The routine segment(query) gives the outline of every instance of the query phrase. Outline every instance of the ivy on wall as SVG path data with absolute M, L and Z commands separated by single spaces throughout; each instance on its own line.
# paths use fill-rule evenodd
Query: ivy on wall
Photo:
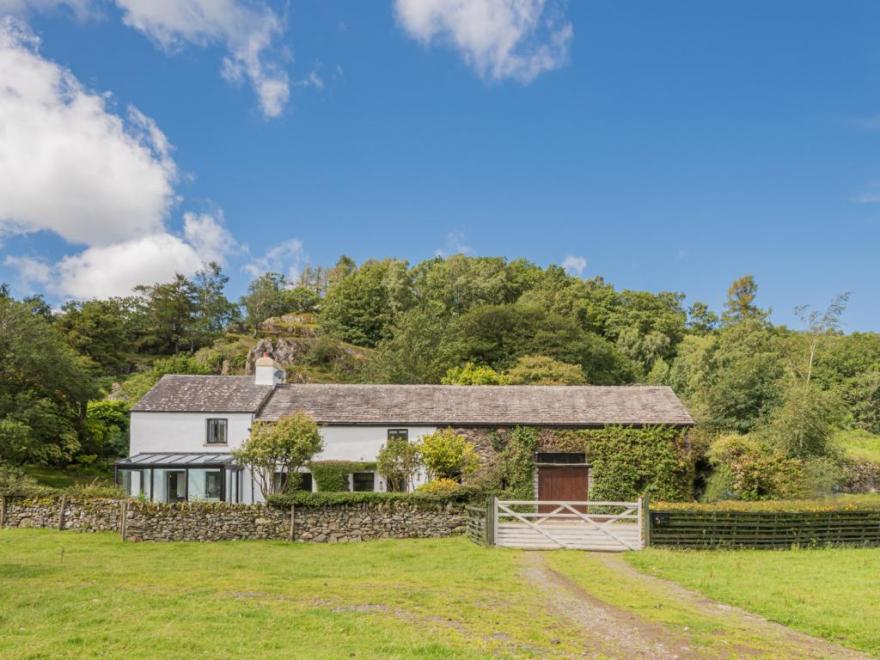
M 556 436 L 562 445 L 585 452 L 591 468 L 591 498 L 595 500 L 633 500 L 646 492 L 656 499 L 671 501 L 692 499 L 694 475 L 694 458 L 688 444 L 685 430 L 668 426 L 638 427 L 610 426 L 606 428 L 557 432 Z
M 310 468 L 313 479 L 319 492 L 344 492 L 349 491 L 349 475 L 355 472 L 374 472 L 376 468 L 376 462 L 338 461 L 317 461 L 311 463 Z
M 488 493 L 511 499 L 534 499 L 535 451 L 585 453 L 590 464 L 591 500 L 633 500 L 648 492 L 652 498 L 670 501 L 692 500 L 694 478 L 694 454 L 689 447 L 685 430 L 669 426 L 639 427 L 610 426 L 598 429 L 564 430 L 527 427 L 492 431 L 486 440 L 496 454 L 489 458 L 482 475 L 475 484 Z

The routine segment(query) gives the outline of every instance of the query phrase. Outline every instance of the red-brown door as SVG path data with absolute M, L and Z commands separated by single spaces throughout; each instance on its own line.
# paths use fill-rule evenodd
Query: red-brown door
M 588 478 L 587 467 L 583 465 L 547 465 L 538 467 L 538 499 L 542 501 L 577 501 L 582 502 L 587 500 L 588 484 Z M 546 512 L 553 511 L 557 505 L 541 505 L 540 512 Z M 580 511 L 585 507 L 578 507 Z

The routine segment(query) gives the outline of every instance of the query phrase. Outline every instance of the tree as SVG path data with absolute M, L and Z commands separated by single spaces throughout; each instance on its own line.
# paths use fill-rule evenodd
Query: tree
M 835 394 L 821 390 L 805 381 L 794 381 L 787 389 L 782 403 L 774 413 L 767 427 L 761 430 L 761 434 L 768 444 L 787 457 L 804 459 L 825 456 L 831 453 L 830 440 L 842 416 L 841 402 Z
M 754 302 L 758 291 L 758 286 L 752 275 L 746 275 L 734 281 L 729 288 L 725 305 L 725 310 L 722 315 L 722 319 L 726 325 L 735 324 L 747 320 L 767 320 L 768 312 L 757 307 Z
M 0 458 L 12 462 L 63 463 L 72 460 L 85 437 L 84 419 L 87 401 L 97 395 L 97 387 L 93 375 L 93 364 L 69 347 L 60 333 L 41 315 L 35 313 L 29 304 L 0 297 Z
M 487 366 L 477 365 L 469 362 L 460 367 L 454 367 L 448 370 L 445 376 L 441 379 L 441 383 L 445 385 L 503 385 L 507 384 L 507 378 L 502 374 Z
M 808 385 L 811 381 L 816 354 L 821 338 L 840 329 L 840 318 L 845 311 L 850 293 L 847 292 L 836 296 L 830 303 L 824 312 L 810 309 L 808 305 L 796 306 L 795 313 L 804 325 L 808 348 L 807 353 L 807 364 L 805 370 L 804 379 Z
M 178 273 L 171 282 L 135 287 L 135 291 L 142 296 L 144 305 L 142 347 L 161 355 L 171 355 L 185 350 L 192 351 L 196 348 L 195 320 L 197 312 L 197 304 L 195 298 L 195 288 L 192 282 L 182 275 Z
M 196 346 L 200 347 L 208 344 L 223 333 L 226 328 L 239 317 L 239 308 L 227 298 L 224 291 L 229 279 L 222 271 L 218 263 L 212 262 L 195 274 L 192 283 L 192 294 L 194 301 L 193 333 Z
M 87 442 L 83 445 L 82 452 L 99 458 L 115 458 L 127 455 L 129 446 L 129 439 L 128 435 L 130 408 L 126 401 L 114 400 L 89 401 L 86 414 Z
M 474 444 L 450 428 L 445 428 L 437 431 L 422 438 L 419 449 L 424 464 L 430 479 L 451 479 L 459 481 L 475 472 L 479 463 L 479 458 Z
M 300 469 L 308 465 L 314 455 L 323 450 L 323 442 L 316 423 L 309 415 L 303 412 L 296 412 L 273 422 L 254 422 L 249 439 L 238 449 L 231 451 L 237 462 L 248 469 L 254 477 L 264 498 L 282 492 L 295 486 L 296 482 L 293 477 L 299 473 Z M 286 479 L 275 479 L 276 473 L 287 475 Z
M 130 369 L 135 351 L 133 326 L 129 317 L 129 307 L 125 299 L 115 298 L 106 300 L 72 301 L 65 303 L 55 325 L 58 330 L 65 336 L 68 344 L 81 354 L 88 356 L 107 371 L 113 374 L 122 374 Z
M 697 301 L 688 310 L 688 315 L 689 319 L 687 325 L 688 329 L 694 334 L 703 335 L 708 334 L 717 329 L 719 322 L 719 316 L 714 312 L 704 303 Z
M 406 262 L 387 259 L 382 261 L 368 261 L 359 268 L 347 274 L 330 287 L 321 307 L 321 323 L 324 329 L 343 340 L 359 346 L 374 347 L 381 341 L 390 338 L 392 325 L 410 306 L 412 301 L 412 283 Z
M 412 487 L 413 480 L 421 465 L 421 461 L 418 444 L 414 444 L 403 438 L 391 438 L 380 450 L 377 457 L 377 469 L 379 473 L 385 476 L 389 491 L 400 492 L 408 492 Z
M 508 384 L 541 385 L 582 385 L 587 383 L 580 365 L 565 363 L 546 356 L 538 355 L 521 356 L 515 364 L 505 373 Z

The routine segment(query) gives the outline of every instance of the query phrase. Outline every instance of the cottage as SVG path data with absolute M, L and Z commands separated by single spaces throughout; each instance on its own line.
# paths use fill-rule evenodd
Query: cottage
M 256 503 L 263 499 L 250 474 L 235 463 L 229 450 L 242 446 L 254 421 L 274 421 L 296 411 L 305 411 L 319 423 L 325 448 L 315 461 L 374 462 L 380 449 L 391 437 L 416 441 L 440 428 L 451 427 L 473 439 L 482 455 L 489 451 L 486 432 L 526 425 L 543 429 L 592 429 L 610 425 L 687 427 L 694 424 L 683 404 L 667 386 L 484 386 L 285 384 L 285 372 L 269 357 L 258 358 L 254 376 L 165 375 L 132 409 L 130 456 L 116 464 L 118 478 L 129 494 L 160 502 L 199 500 Z M 582 500 L 587 497 L 590 473 L 584 453 L 546 450 L 536 455 L 536 491 L 542 499 Z M 367 470 L 347 474 L 349 490 L 383 491 L 389 488 L 382 474 Z M 317 490 L 317 485 L 306 472 L 299 487 Z

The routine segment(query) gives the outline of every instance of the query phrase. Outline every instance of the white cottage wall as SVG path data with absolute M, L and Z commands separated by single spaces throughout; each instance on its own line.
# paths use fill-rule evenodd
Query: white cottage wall
M 253 417 L 252 413 L 201 413 L 179 412 L 132 412 L 131 416 L 130 439 L 130 455 L 144 452 L 149 453 L 227 453 L 231 449 L 238 448 L 248 438 Z M 227 445 L 207 444 L 207 419 L 227 419 Z

